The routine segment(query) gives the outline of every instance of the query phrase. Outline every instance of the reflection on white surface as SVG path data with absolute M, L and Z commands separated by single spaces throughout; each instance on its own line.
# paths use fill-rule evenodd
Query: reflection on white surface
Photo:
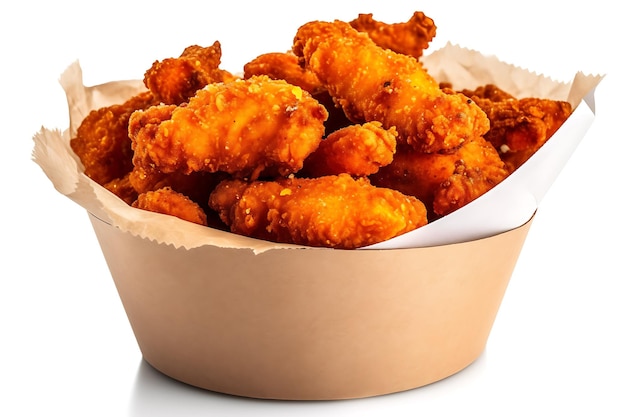
M 393 416 L 412 415 L 421 408 L 420 404 L 432 406 L 432 401 L 447 401 L 441 396 L 447 391 L 460 389 L 478 378 L 484 367 L 486 353 L 482 354 L 474 363 L 456 374 L 427 386 L 403 392 L 368 398 L 330 401 L 278 401 L 240 397 L 208 391 L 188 385 L 173 379 L 159 372 L 144 360 L 139 363 L 131 399 L 129 413 L 130 417 L 141 417 L 227 415 L 246 416 L 270 415 L 275 416 L 318 416 L 322 415 L 345 416 L 365 416 L 387 414 L 391 411 Z

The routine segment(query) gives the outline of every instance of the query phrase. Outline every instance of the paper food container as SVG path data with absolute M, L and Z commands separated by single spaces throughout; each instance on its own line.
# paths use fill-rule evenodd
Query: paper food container
M 491 81 L 519 97 L 526 95 L 568 100 L 577 108 L 557 134 L 511 178 L 471 204 L 433 224 L 430 238 L 419 230 L 377 246 L 356 250 L 342 250 L 275 244 L 204 227 L 172 217 L 132 208 L 82 174 L 82 166 L 68 144 L 82 118 L 93 108 L 118 103 L 144 88 L 140 81 L 115 82 L 93 87 L 83 87 L 80 67 L 75 63 L 60 77 L 70 106 L 70 127 L 64 132 L 43 129 L 35 135 L 34 157 L 59 192 L 86 208 L 144 359 L 161 372 L 185 383 L 214 391 L 248 397 L 296 400 L 322 400 L 367 397 L 412 389 L 441 380 L 467 367 L 482 353 L 540 199 L 580 141 L 594 117 L 593 91 L 602 77 L 576 74 L 571 83 L 561 83 L 454 45 L 450 45 L 422 58 L 427 68 L 440 79 L 468 89 Z M 500 214 L 484 216 L 483 209 Z M 542 180 L 533 172 L 540 168 Z

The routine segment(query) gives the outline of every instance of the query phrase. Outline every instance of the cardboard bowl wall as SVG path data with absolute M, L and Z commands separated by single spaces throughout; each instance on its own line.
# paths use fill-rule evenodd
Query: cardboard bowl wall
M 256 254 L 251 250 L 225 248 L 207 245 L 192 249 L 178 248 L 131 235 L 91 215 L 90 219 L 142 354 L 146 361 L 162 373 L 182 382 L 212 391 L 247 397 L 292 400 L 323 400 L 367 397 L 413 389 L 446 378 L 471 364 L 483 351 L 532 220 L 513 230 L 487 238 L 455 244 L 422 248 L 382 250 L 338 250 L 323 248 L 275 249 Z

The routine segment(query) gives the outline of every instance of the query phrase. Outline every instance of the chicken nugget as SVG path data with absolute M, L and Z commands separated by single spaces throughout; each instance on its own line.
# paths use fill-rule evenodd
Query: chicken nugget
M 286 52 L 275 52 L 262 54 L 245 64 L 243 76 L 247 79 L 253 76 L 265 75 L 272 79 L 279 80 L 284 80 L 291 84 L 301 87 L 313 95 L 325 90 L 315 74 L 304 69 L 299 63 L 298 57 L 290 51 Z
M 471 98 L 480 107 L 484 110 L 490 121 L 490 130 L 485 134 L 485 138 L 493 144 L 511 172 L 515 170 L 536 152 L 562 125 L 572 113 L 572 107 L 569 102 L 556 100 L 528 97 L 518 99 L 494 85 L 490 84 L 478 88 L 474 90 L 462 90 L 461 92 Z
M 494 147 L 481 136 L 465 143 L 453 152 L 421 153 L 405 146 L 397 151 L 392 162 L 370 177 L 374 185 L 396 189 L 406 194 L 415 196 L 425 203 L 429 210 L 429 217 L 431 221 L 452 212 L 477 198 L 508 177 L 508 172 Z
M 168 187 L 165 187 L 160 189 L 140 194 L 132 206 L 140 209 L 174 216 L 184 220 L 205 226 L 207 225 L 207 216 L 200 206 L 186 196 Z
M 429 44 L 436 34 L 436 26 L 433 20 L 420 11 L 416 11 L 407 22 L 389 24 L 375 20 L 372 14 L 359 14 L 357 18 L 349 22 L 351 26 L 360 32 L 366 32 L 373 41 L 378 45 L 383 48 L 389 49 L 395 52 L 419 58 L 423 55 L 423 51 L 428 48 Z
M 83 164 L 85 174 L 99 184 L 103 185 L 116 179 L 121 179 L 131 171 L 133 167 L 132 161 L 133 153 L 131 146 L 131 141 L 128 134 L 128 125 L 130 116 L 135 110 L 148 108 L 158 102 L 150 92 L 142 92 L 122 103 L 104 107 L 91 111 L 80 124 L 75 137 L 70 140 L 70 145 Z
M 206 203 L 211 192 L 220 181 L 228 177 L 226 173 L 213 173 L 201 171 L 184 174 L 179 172 L 163 173 L 155 167 L 136 166 L 128 176 L 128 181 L 137 193 L 144 193 L 150 191 L 154 191 L 161 188 L 168 187 L 187 196 L 201 206 L 205 211 L 208 207 Z
M 348 126 L 329 134 L 320 144 L 317 150 L 310 155 L 305 161 L 301 175 L 313 177 L 346 173 L 356 176 L 365 176 L 376 173 L 381 167 L 391 163 L 396 149 L 396 139 L 397 133 L 395 128 L 383 129 L 380 122 L 369 122 L 362 125 L 357 124 Z
M 222 53 L 220 43 L 216 40 L 213 45 L 206 47 L 195 45 L 188 46 L 178 58 L 168 58 L 161 61 L 155 61 L 151 67 L 145 72 L 143 82 L 158 100 L 165 104 L 179 104 L 187 101 L 198 90 L 210 83 L 229 81 L 237 77 L 225 70 L 219 68 Z
M 282 80 L 273 80 L 265 76 L 256 76 L 246 80 L 240 79 L 227 83 L 215 83 L 207 86 L 190 99 L 188 104 L 177 106 L 160 106 L 133 113 L 130 122 L 129 130 L 133 145 L 134 153 L 133 164 L 145 167 L 154 166 L 164 173 L 179 172 L 186 174 L 197 171 L 216 172 L 225 172 L 241 177 L 257 178 L 262 174 L 288 175 L 301 169 L 304 161 L 318 146 L 324 134 L 324 123 L 328 112 L 307 92 Z
M 446 94 L 426 71 L 417 59 L 382 48 L 375 44 L 366 33 L 358 32 L 347 23 L 339 21 L 329 22 L 314 21 L 301 26 L 297 31 L 292 49 L 303 61 L 306 68 L 315 73 L 333 98 L 343 109 L 349 119 L 356 123 L 379 120 L 386 129 L 395 126 L 398 132 L 398 141 L 407 143 L 420 152 L 436 152 L 454 149 L 467 140 L 485 134 L 489 128 L 489 120 L 479 107 L 463 94 Z
M 117 196 L 125 202 L 130 205 L 135 201 L 138 195 L 137 190 L 133 186 L 130 180 L 130 173 L 123 177 L 114 179 L 104 184 L 102 186 Z
M 342 249 L 352 249 L 380 242 L 423 226 L 427 222 L 425 205 L 418 200 L 394 190 L 374 187 L 364 178 L 355 179 L 347 174 L 308 179 L 298 178 L 284 178 L 273 181 L 248 182 L 241 180 L 224 180 L 212 193 L 209 203 L 234 233 L 276 242 Z

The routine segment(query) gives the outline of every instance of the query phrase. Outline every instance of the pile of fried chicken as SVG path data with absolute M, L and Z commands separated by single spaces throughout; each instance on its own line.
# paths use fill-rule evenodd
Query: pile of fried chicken
M 290 51 L 262 54 L 246 64 L 240 76 L 220 68 L 221 44 L 187 47 L 179 57 L 154 62 L 144 75 L 145 91 L 120 104 L 93 110 L 83 121 L 69 144 L 83 163 L 86 175 L 135 208 L 171 215 L 192 222 L 274 242 L 341 249 L 353 249 L 377 243 L 415 229 L 460 208 L 497 185 L 541 147 L 573 112 L 570 103 L 538 98 L 516 98 L 492 84 L 472 90 L 454 90 L 452 85 L 436 82 L 419 60 L 435 35 L 436 25 L 423 12 L 415 12 L 407 22 L 390 24 L 374 20 L 372 14 L 361 14 L 352 21 L 311 21 L 298 28 Z

